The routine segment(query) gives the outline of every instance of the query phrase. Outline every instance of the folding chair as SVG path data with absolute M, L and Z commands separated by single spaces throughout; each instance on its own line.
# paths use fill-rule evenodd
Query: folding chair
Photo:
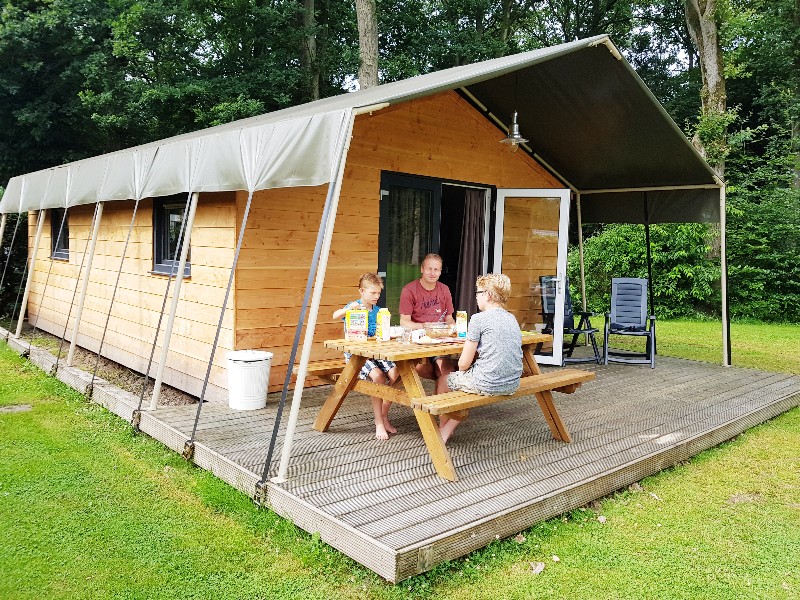
M 589 362 L 593 361 L 600 365 L 601 357 L 596 340 L 595 335 L 599 330 L 591 326 L 590 318 L 595 313 L 584 311 L 574 311 L 569 286 L 568 278 L 565 283 L 564 321 L 563 326 L 564 342 L 562 356 L 562 366 L 567 363 Z M 540 285 L 542 296 L 542 314 L 545 324 L 545 332 L 552 333 L 554 325 L 556 276 L 540 276 Z M 593 349 L 594 357 L 572 357 L 580 335 L 586 335 Z M 575 315 L 579 317 L 577 327 L 575 323 Z M 566 342 L 571 334 L 571 340 Z
M 603 349 L 604 365 L 610 361 L 637 364 L 650 364 L 651 368 L 655 368 L 655 315 L 647 315 L 648 280 L 639 278 L 612 278 L 611 309 L 605 316 Z M 609 335 L 618 335 L 646 337 L 646 348 L 644 353 L 609 351 Z

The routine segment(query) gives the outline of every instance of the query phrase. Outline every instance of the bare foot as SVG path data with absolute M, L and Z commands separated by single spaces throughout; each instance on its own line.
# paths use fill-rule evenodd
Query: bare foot
M 393 434 L 397 433 L 397 429 L 389 422 L 388 418 L 384 418 L 383 421 L 383 425 L 386 432 Z
M 382 422 L 381 424 L 376 424 L 376 428 L 375 435 L 376 439 L 381 440 L 388 440 L 388 434 Z
M 445 445 L 459 423 L 460 422 L 454 419 L 449 419 L 447 423 L 444 426 L 440 427 L 440 434 Z

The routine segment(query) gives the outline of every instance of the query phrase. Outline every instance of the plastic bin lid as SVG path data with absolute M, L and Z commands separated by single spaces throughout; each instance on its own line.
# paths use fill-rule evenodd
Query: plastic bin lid
M 226 359 L 239 362 L 257 362 L 272 359 L 274 353 L 258 350 L 242 350 L 238 351 L 231 351 L 226 353 Z

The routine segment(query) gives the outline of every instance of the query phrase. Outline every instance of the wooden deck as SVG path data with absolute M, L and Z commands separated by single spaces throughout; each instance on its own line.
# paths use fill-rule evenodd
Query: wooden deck
M 598 375 L 573 395 L 556 394 L 555 402 L 574 439 L 570 445 L 553 440 L 533 397 L 475 410 L 448 443 L 460 480 L 449 483 L 436 476 L 412 413 L 403 407 L 392 407 L 391 419 L 400 432 L 385 443 L 375 440 L 368 398 L 355 395 L 347 400 L 326 434 L 314 431 L 311 427 L 327 387 L 305 392 L 288 479 L 283 485 L 268 483 L 266 502 L 272 509 L 389 580 L 398 581 L 524 529 L 537 522 L 579 506 L 697 454 L 795 406 L 800 405 L 800 377 L 659 357 L 655 371 L 643 365 L 583 365 Z M 253 497 L 260 478 L 277 404 L 272 398 L 266 409 L 241 412 L 216 403 L 206 403 L 201 412 L 193 461 Z M 194 422 L 196 406 L 164 407 L 142 415 L 141 429 L 180 453 Z M 100 383 L 93 397 L 124 418 L 130 419 L 136 397 Z M 58 377 L 82 391 L 89 377 L 74 369 L 59 369 Z M 30 360 L 47 370 L 54 360 L 48 353 L 33 349 Z M 281 451 L 278 447 L 272 467 L 274 473 Z M 22 351 L 22 345 L 11 340 L 11 346 Z

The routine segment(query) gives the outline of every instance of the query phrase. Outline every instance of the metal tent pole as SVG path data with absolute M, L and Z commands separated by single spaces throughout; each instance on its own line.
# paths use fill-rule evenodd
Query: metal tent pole
M 17 218 L 15 222 L 15 226 L 13 231 L 12 236 L 2 274 L 0 277 L 0 290 L 2 290 L 5 280 L 7 269 L 10 262 L 13 250 L 20 220 L 21 220 L 21 214 L 17 212 Z M 0 242 L 2 239 L 2 235 L 0 235 Z M 6 215 L 2 215 L 5 217 Z
M 156 327 L 150 354 L 147 364 L 142 377 L 142 384 L 139 401 L 136 408 L 133 412 L 132 419 L 132 424 L 135 430 L 138 430 L 138 425 L 141 417 L 140 412 L 144 401 L 144 397 L 149 379 L 151 366 L 154 358 L 158 337 L 161 327 L 172 281 L 176 271 L 176 261 L 172 260 L 163 297 L 158 321 Z M 186 203 L 182 215 L 181 224 L 176 245 L 176 250 L 182 246 L 186 229 L 185 227 L 192 197 L 192 193 L 188 193 Z
M 87 239 L 81 258 L 74 288 L 68 312 L 65 321 L 56 356 L 56 361 L 52 369 L 53 374 L 57 373 L 59 367 L 62 348 L 65 339 L 76 298 L 80 284 L 80 279 L 83 269 L 89 244 L 89 237 Z M 95 207 L 92 219 L 92 223 L 94 223 L 99 205 L 95 203 Z
M 87 390 L 89 396 L 92 392 L 98 369 L 101 354 L 110 319 L 111 312 L 115 299 L 128 246 L 140 203 L 140 199 L 137 198 L 132 212 L 132 216 L 122 253 L 111 297 L 99 346 L 97 352 L 91 380 Z
M 729 367 L 732 363 L 731 348 L 730 323 L 730 316 L 728 298 L 727 248 L 726 237 L 726 188 L 724 183 L 720 182 L 720 229 L 721 293 L 722 327 L 723 366 Z
M 251 207 L 253 195 L 253 191 L 249 191 L 247 200 L 241 224 L 227 286 L 213 343 L 201 392 L 198 403 L 194 424 L 190 438 L 185 444 L 184 457 L 189 458 L 193 452 L 194 440 L 199 419 L 212 368 L 213 362 L 218 345 L 219 337 L 222 326 L 227 305 L 243 241 L 245 231 Z
M 582 309 L 585 313 L 587 310 L 587 304 L 584 257 L 584 250 L 582 228 L 582 218 L 581 195 L 580 193 L 576 193 L 576 202 L 578 226 L 579 263 L 580 269 L 580 276 L 582 304 Z
M 20 337 L 28 299 L 34 273 L 34 266 L 39 247 L 44 221 L 44 209 L 39 210 L 37 229 L 34 240 L 31 258 L 30 257 L 27 279 L 20 307 L 20 313 L 14 337 L 18 339 Z
M 7 220 L 7 213 L 3 213 L 0 217 L 0 251 L 2 248 L 2 242 L 6 226 Z
M 189 212 L 186 223 L 184 238 L 181 248 L 180 261 L 178 265 L 169 317 L 165 329 L 161 357 L 159 362 L 149 409 L 154 411 L 157 407 L 163 376 L 168 354 L 171 335 L 177 309 L 182 281 L 190 243 L 193 222 L 200 193 L 194 192 L 191 197 Z
M 50 261 L 41 296 L 41 300 L 39 305 L 39 309 L 36 320 L 32 325 L 30 344 L 33 345 L 33 341 L 38 323 L 41 318 L 41 314 L 46 296 L 46 292 L 49 282 L 55 260 L 51 253 Z M 58 233 L 56 239 L 56 245 L 60 239 L 61 240 L 65 223 L 66 223 L 68 216 L 68 208 L 65 208 L 61 221 Z M 52 210 L 51 212 L 51 220 L 52 218 Z
M 97 202 L 95 215 L 89 248 L 85 274 L 78 303 L 67 360 L 66 362 L 67 366 L 72 366 L 74 358 L 75 349 L 83 310 L 85 302 L 98 235 L 104 206 L 103 202 Z M 77 277 L 80 277 L 80 269 Z
M 278 474 L 272 481 L 279 483 L 286 480 L 293 439 L 299 414 L 300 404 L 303 388 L 307 372 L 322 292 L 340 193 L 356 112 L 349 114 L 349 122 L 345 129 L 345 135 L 338 164 L 336 180 L 332 184 L 331 205 L 324 228 L 325 229 L 316 276 L 309 314 L 293 396 L 292 404 L 285 434 Z M 269 467 L 269 460 L 265 465 L 265 472 Z M 292 369 L 293 365 L 289 363 L 288 370 Z
M 649 314 L 654 316 L 654 293 L 653 289 L 654 285 L 652 275 L 652 262 L 650 238 L 650 231 L 649 212 L 647 192 L 644 192 L 644 210 L 646 249 L 646 254 L 648 275 L 649 303 Z

